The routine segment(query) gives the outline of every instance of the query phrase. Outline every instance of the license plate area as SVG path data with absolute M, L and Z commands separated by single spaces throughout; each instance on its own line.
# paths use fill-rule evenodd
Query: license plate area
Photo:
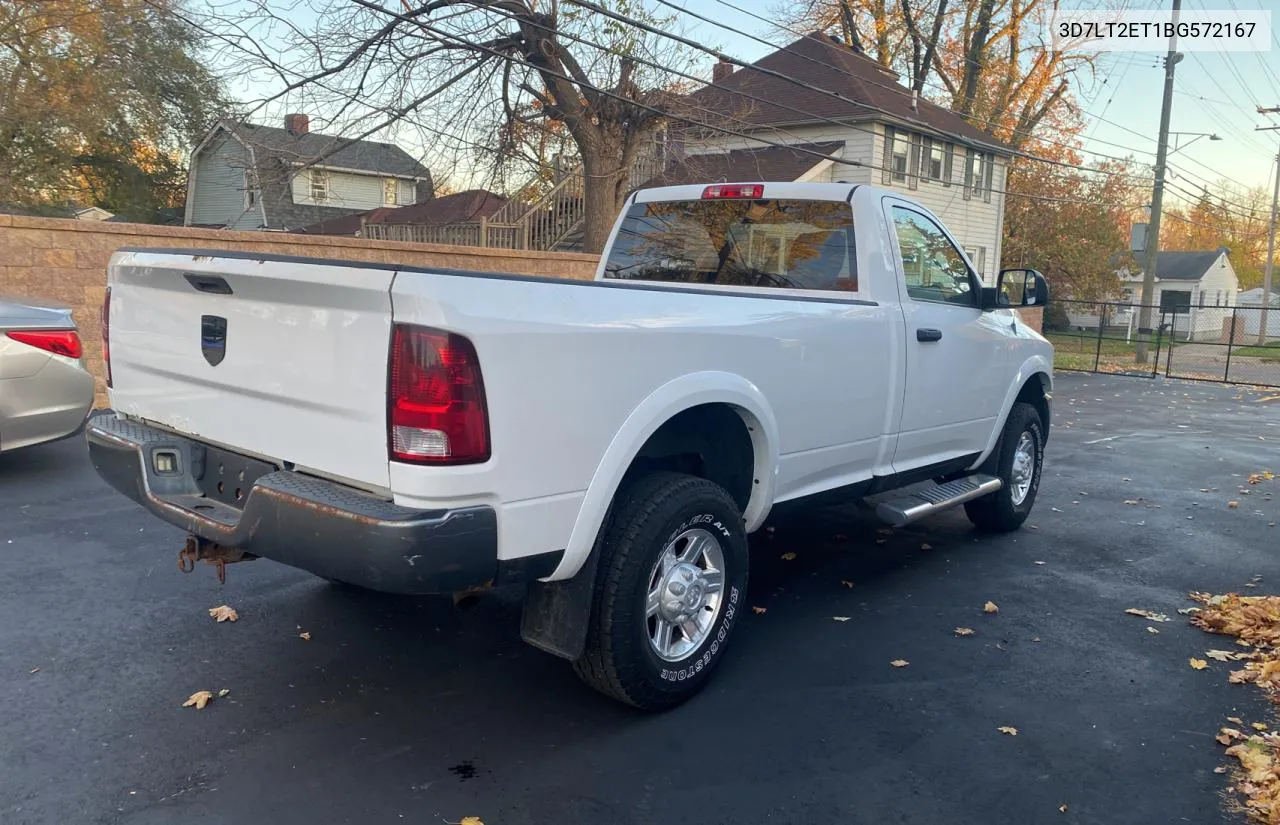
M 203 467 L 197 482 L 202 494 L 208 498 L 242 510 L 246 500 L 255 482 L 262 476 L 280 469 L 273 464 L 219 448 L 207 446 L 204 451 Z

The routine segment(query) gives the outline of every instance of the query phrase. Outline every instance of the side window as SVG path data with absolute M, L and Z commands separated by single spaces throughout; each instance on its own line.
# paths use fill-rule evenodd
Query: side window
M 949 303 L 967 306 L 976 306 L 977 296 L 976 282 L 962 255 L 951 242 L 936 223 L 922 214 L 899 206 L 893 206 L 892 213 L 903 264 L 908 295 L 914 300 Z

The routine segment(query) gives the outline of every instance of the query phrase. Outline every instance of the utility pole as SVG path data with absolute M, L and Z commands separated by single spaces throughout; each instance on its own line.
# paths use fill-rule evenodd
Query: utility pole
M 1151 310 L 1158 259 L 1161 213 L 1174 81 L 1175 66 L 1182 56 L 1176 52 L 1177 30 L 1181 0 L 1172 0 L 1172 14 L 1173 32 L 1169 39 L 1169 47 L 1165 62 L 1165 77 L 1151 208 L 1151 217 L 1145 240 L 1146 245 L 1140 310 L 1135 355 L 1137 364 L 1146 364 L 1148 360 L 1148 340 L 1152 331 Z
M 1278 152 L 1269 228 L 1267 259 L 1265 264 L 1262 303 L 1258 341 L 1258 346 L 1266 346 L 1268 333 L 1268 314 L 1271 298 L 1274 248 L 1276 235 L 1277 203 L 1280 199 L 1280 154 Z M 1259 106 L 1257 111 L 1261 114 L 1280 113 L 1280 107 L 1264 108 Z M 1280 127 L 1255 127 L 1261 131 L 1275 131 Z

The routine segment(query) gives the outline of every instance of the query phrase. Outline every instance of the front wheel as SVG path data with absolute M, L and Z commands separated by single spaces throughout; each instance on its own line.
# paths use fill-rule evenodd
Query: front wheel
M 645 710 L 660 710 L 678 705 L 701 690 L 722 657 L 745 595 L 748 570 L 747 540 L 738 507 L 723 488 L 705 479 L 672 472 L 656 472 L 640 479 L 626 488 L 597 548 L 601 566 L 584 653 L 573 665 L 584 682 L 612 697 Z
M 1030 404 L 1019 402 L 1013 405 L 993 454 L 979 471 L 999 477 L 1003 483 L 1000 490 L 965 504 L 966 513 L 972 523 L 980 529 L 996 532 L 1007 532 L 1018 529 L 1029 516 L 1038 491 L 1043 463 L 1044 441 L 1043 425 L 1037 410 Z

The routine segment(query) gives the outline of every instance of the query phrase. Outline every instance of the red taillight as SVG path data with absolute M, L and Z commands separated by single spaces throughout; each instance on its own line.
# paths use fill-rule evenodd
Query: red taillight
M 112 388 L 112 378 L 110 361 L 109 338 L 111 287 L 108 286 L 105 291 L 101 314 L 102 349 L 104 363 L 105 383 L 108 388 Z
M 743 185 L 738 183 L 731 185 L 717 185 L 707 186 L 702 193 L 702 199 L 763 199 L 764 186 L 760 184 Z
M 47 352 L 79 360 L 82 354 L 82 345 L 75 330 L 17 330 L 6 333 L 11 339 Z
M 388 390 L 388 441 L 391 460 L 411 463 L 452 464 L 484 462 L 490 455 L 487 414 L 480 368 L 474 347 L 467 338 L 427 327 L 395 324 L 392 333 Z

